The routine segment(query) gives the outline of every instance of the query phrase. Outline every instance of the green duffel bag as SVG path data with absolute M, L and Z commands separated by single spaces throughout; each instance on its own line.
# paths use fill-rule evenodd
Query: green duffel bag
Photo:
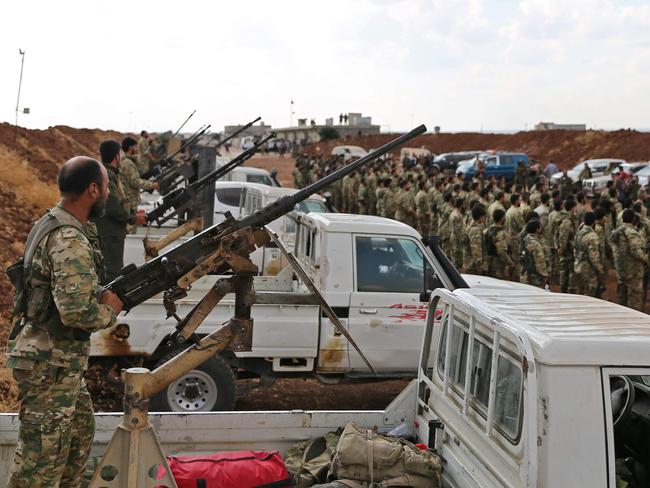
M 380 435 L 369 429 L 363 429 L 350 422 L 342 432 L 332 459 L 329 478 L 342 481 L 351 480 L 359 482 L 360 486 L 370 486 L 382 488 L 396 486 L 419 488 L 437 488 L 441 486 L 440 480 L 442 467 L 441 458 L 428 451 L 424 451 L 409 442 L 402 439 Z

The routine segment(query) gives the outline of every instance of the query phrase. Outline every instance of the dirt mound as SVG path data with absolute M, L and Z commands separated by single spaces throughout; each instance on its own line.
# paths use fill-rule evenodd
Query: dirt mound
M 645 161 L 650 159 L 650 134 L 631 130 L 605 131 L 575 131 L 553 130 L 551 131 L 529 131 L 512 134 L 458 133 L 427 134 L 416 138 L 407 144 L 411 147 L 424 147 L 436 154 L 447 152 L 470 150 L 489 150 L 525 152 L 533 159 L 544 161 L 554 160 L 561 169 L 568 168 L 585 159 L 605 157 L 620 158 L 630 161 Z M 311 153 L 329 154 L 333 147 L 339 145 L 359 145 L 366 149 L 377 148 L 396 137 L 396 134 L 380 134 L 340 139 L 312 144 L 306 149 Z
M 112 131 L 104 131 L 89 129 L 76 129 L 65 126 L 57 126 L 42 130 L 30 130 L 3 123 L 0 126 L 0 207 L 2 211 L 0 222 L 0 267 L 2 271 L 22 254 L 24 241 L 34 221 L 38 219 L 46 209 L 54 205 L 58 199 L 58 190 L 55 183 L 60 165 L 72 156 L 79 155 L 90 155 L 96 157 L 98 145 L 101 140 L 111 137 L 121 139 L 123 134 Z M 0 364 L 4 363 L 4 351 L 9 331 L 9 319 L 13 290 L 4 272 L 0 272 Z M 0 412 L 12 409 L 16 406 L 17 391 L 9 370 L 0 369 Z

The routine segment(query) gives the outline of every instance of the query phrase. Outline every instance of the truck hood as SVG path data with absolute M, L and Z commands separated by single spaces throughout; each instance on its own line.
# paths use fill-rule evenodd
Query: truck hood
M 530 285 L 493 278 L 485 276 L 468 274 L 462 274 L 462 276 L 471 289 L 496 289 L 494 288 L 513 290 L 539 290 L 539 288 Z

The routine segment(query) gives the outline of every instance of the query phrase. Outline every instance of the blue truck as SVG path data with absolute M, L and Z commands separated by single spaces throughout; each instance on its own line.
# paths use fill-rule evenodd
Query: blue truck
M 514 179 L 516 169 L 519 162 L 523 161 L 526 166 L 529 167 L 529 159 L 527 154 L 521 153 L 500 152 L 498 153 L 487 153 L 481 154 L 478 158 L 482 160 L 485 168 L 485 177 L 495 176 L 497 178 L 504 176 L 508 182 Z M 476 168 L 476 158 L 472 158 L 459 163 L 455 174 L 463 174 L 465 180 L 470 180 L 474 177 Z

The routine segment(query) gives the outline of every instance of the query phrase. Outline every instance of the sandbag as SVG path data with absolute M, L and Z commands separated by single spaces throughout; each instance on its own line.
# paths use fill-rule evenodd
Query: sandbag
M 290 488 L 290 484 L 288 472 L 282 459 L 278 452 L 247 451 L 239 452 L 222 452 L 204 456 L 168 456 L 167 460 L 173 476 L 179 488 Z
M 403 439 L 379 435 L 372 430 L 359 428 L 355 423 L 348 423 L 342 433 L 333 456 L 330 468 L 330 479 L 341 480 L 354 480 L 360 482 L 374 483 L 374 486 L 384 487 L 397 486 L 409 486 L 415 488 L 439 488 L 442 465 L 441 458 L 428 451 L 424 451 Z

